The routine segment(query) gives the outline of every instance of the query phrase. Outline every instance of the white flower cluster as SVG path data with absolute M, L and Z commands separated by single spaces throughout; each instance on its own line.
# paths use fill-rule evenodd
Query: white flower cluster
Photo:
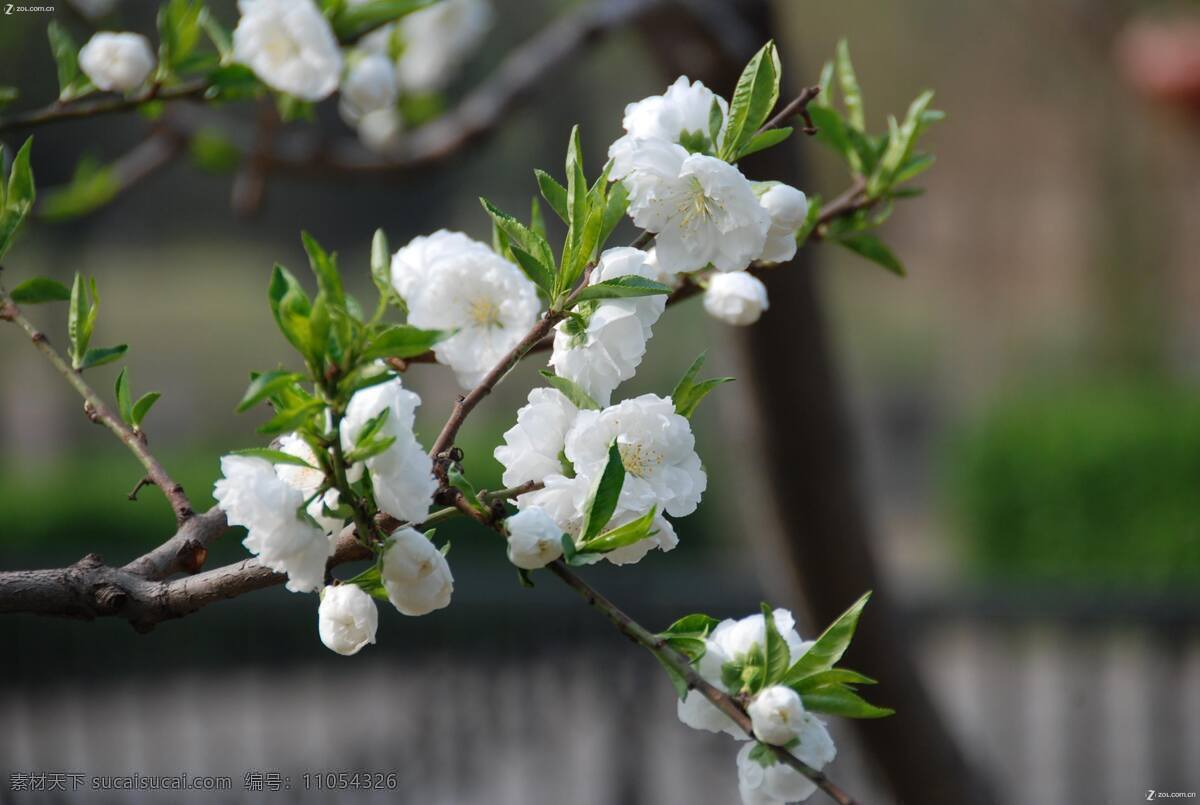
M 834 759 L 836 750 L 824 722 L 805 710 L 800 696 L 791 688 L 775 685 L 759 691 L 748 705 L 755 738 L 763 743 L 785 747 L 796 757 L 818 771 Z M 739 789 L 744 805 L 782 805 L 806 799 L 817 789 L 813 782 L 787 765 L 778 762 L 766 767 L 750 756 L 756 744 L 748 741 L 737 754 Z M 722 665 L 743 659 L 754 650 L 766 651 L 766 622 L 762 613 L 738 620 L 727 619 L 716 626 L 705 640 L 705 652 L 697 666 L 698 673 L 717 688 L 729 692 L 722 682 Z M 728 734 L 740 740 L 750 739 L 735 723 L 699 693 L 691 690 L 677 706 L 679 719 L 692 728 Z M 773 611 L 773 621 L 789 649 L 789 663 L 793 663 L 806 653 L 813 643 L 800 640 L 792 614 L 783 608 Z
M 313 0 L 238 0 L 240 18 L 233 34 L 233 55 L 237 61 L 251 68 L 262 81 L 272 88 L 305 101 L 319 101 L 329 96 L 337 87 L 342 68 L 342 55 L 332 28 Z
M 263 457 L 228 454 L 221 459 L 222 477 L 215 484 L 214 497 L 232 525 L 244 526 L 248 532 L 243 544 L 268 568 L 287 575 L 287 590 L 309 593 L 323 588 L 327 562 L 347 521 L 338 511 L 339 494 L 329 486 L 312 447 L 296 434 L 288 434 L 279 441 L 279 450 L 303 461 L 305 465 L 275 464 Z M 347 453 L 353 450 L 364 427 L 387 411 L 375 437 L 394 439 L 384 451 L 348 467 L 348 480 L 354 484 L 367 472 L 379 509 L 400 520 L 419 523 L 427 514 L 437 487 L 430 460 L 413 433 L 414 413 L 421 400 L 397 378 L 359 390 L 351 399 L 341 426 L 342 446 Z M 428 538 L 409 527 L 396 531 L 382 559 L 381 579 L 390 601 L 404 615 L 422 615 L 449 604 L 454 582 L 446 560 Z M 319 612 L 321 639 L 332 650 L 351 655 L 374 640 L 377 617 L 372 599 L 356 585 L 325 587 Z
M 536 287 L 515 264 L 496 254 L 489 246 L 459 233 L 440 230 L 428 236 L 417 237 L 393 256 L 391 270 L 392 284 L 408 306 L 408 323 L 421 328 L 455 331 L 454 335 L 437 343 L 434 349 L 438 361 L 451 367 L 463 388 L 474 387 L 499 360 L 519 342 L 537 320 L 540 310 Z
M 642 540 L 606 553 L 605 558 L 616 565 L 637 562 L 655 547 L 668 552 L 679 542 L 672 525 L 662 514 L 680 517 L 695 511 L 707 483 L 688 420 L 676 413 L 672 400 L 649 393 L 600 410 L 580 410 L 556 389 L 541 388 L 530 391 L 527 404 L 518 411 L 517 424 L 504 434 L 505 444 L 496 448 L 495 457 L 505 468 L 502 481 L 509 487 L 532 481 L 543 483 L 545 488 L 522 495 L 516 501 L 522 512 L 509 520 L 511 560 L 521 568 L 539 568 L 561 555 L 561 534 L 578 537 L 589 492 L 606 465 L 610 446 L 615 440 L 626 474 L 611 525 L 619 526 L 657 509 L 653 533 Z
M 345 122 L 356 129 L 362 142 L 370 149 L 384 154 L 394 151 L 401 141 L 405 122 L 397 105 L 402 94 L 419 94 L 440 91 L 450 81 L 490 27 L 494 13 L 487 0 L 442 0 L 369 33 L 348 55 L 346 72 L 342 78 L 340 111 Z M 349 6 L 361 5 L 368 0 L 350 0 Z
M 759 280 L 744 272 L 737 280 L 719 279 L 722 273 L 742 273 L 755 261 L 770 263 L 789 261 L 797 249 L 795 237 L 807 214 L 807 199 L 801 191 L 777 182 L 752 184 L 737 167 L 705 152 L 714 150 L 709 124 L 723 128 L 729 105 L 700 82 L 681 77 L 662 94 L 627 105 L 623 122 L 626 133 L 611 145 L 608 153 L 613 162 L 612 177 L 623 182 L 630 196 L 629 215 L 638 226 L 656 234 L 656 259 L 665 277 L 702 270 L 710 266 L 718 272 L 708 281 L 705 310 L 725 322 L 742 325 L 754 322 L 767 306 L 766 289 Z

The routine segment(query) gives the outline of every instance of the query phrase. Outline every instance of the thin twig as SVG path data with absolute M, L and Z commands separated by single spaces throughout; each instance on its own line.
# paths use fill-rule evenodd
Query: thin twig
M 779 112 L 762 126 L 755 134 L 760 134 L 768 130 L 783 126 L 792 118 L 798 115 L 804 120 L 806 126 L 801 129 L 805 135 L 815 135 L 818 131 L 813 122 L 807 108 L 810 102 L 820 94 L 820 87 L 813 85 L 805 88 Z
M 200 97 L 209 89 L 208 81 L 196 79 L 187 81 L 172 87 L 165 87 L 155 84 L 143 93 L 133 96 L 109 96 L 54 103 L 44 107 L 17 114 L 0 119 L 0 132 L 22 128 L 28 128 L 66 120 L 92 117 L 132 110 L 152 101 L 170 101 Z
M 46 335 L 35 327 L 24 315 L 4 290 L 0 287 L 0 304 L 3 308 L 3 314 L 0 318 L 16 323 L 26 331 L 35 347 L 42 353 L 56 370 L 71 384 L 84 400 L 86 412 L 90 419 L 105 426 L 125 444 L 146 469 L 147 475 L 167 498 L 175 514 L 177 522 L 181 525 L 194 515 L 194 510 L 182 486 L 173 480 L 158 460 L 150 453 L 143 434 L 134 431 L 119 417 L 113 413 L 83 377 L 81 372 L 72 368 L 50 343 Z

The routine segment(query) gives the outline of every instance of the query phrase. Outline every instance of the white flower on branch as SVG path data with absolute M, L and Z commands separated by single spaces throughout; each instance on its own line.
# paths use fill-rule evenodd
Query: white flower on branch
M 443 555 L 426 536 L 411 528 L 401 528 L 392 534 L 392 542 L 383 557 L 381 577 L 391 603 L 404 615 L 419 616 L 448 606 L 453 592 L 453 579 L 448 563 Z
M 351 57 L 348 68 L 340 86 L 339 112 L 348 125 L 357 127 L 368 113 L 380 110 L 392 110 L 399 95 L 394 66 L 387 57 L 378 53 L 366 52 Z
M 305 500 L 311 500 L 305 511 L 331 536 L 338 533 L 345 524 L 341 518 L 327 516 L 325 512 L 326 506 L 331 510 L 338 508 L 339 494 L 336 489 L 328 489 L 318 497 L 317 493 L 326 482 L 324 473 L 315 467 L 319 466 L 315 454 L 310 445 L 295 433 L 283 436 L 280 441 L 279 449 L 283 452 L 301 459 L 310 465 L 309 467 L 287 464 L 279 464 L 275 466 L 276 472 L 283 481 L 301 492 Z
M 759 279 L 744 271 L 737 272 L 716 272 L 709 277 L 703 298 L 704 309 L 712 316 L 731 325 L 743 326 L 753 324 L 769 306 L 767 291 L 765 286 Z
M 805 711 L 800 695 L 794 690 L 782 685 L 773 685 L 762 690 L 756 695 L 747 708 L 747 712 L 751 719 L 755 737 L 764 743 L 782 746 L 796 738 L 798 729 L 802 726 L 802 721 Z
M 330 649 L 340 654 L 348 656 L 355 654 L 366 645 L 375 643 L 378 620 L 377 606 L 371 596 L 355 584 L 342 584 L 335 586 L 326 586 L 322 593 L 318 612 L 320 640 Z
M 721 669 L 725 663 L 741 659 L 751 652 L 756 645 L 765 650 L 766 627 L 763 615 L 758 613 L 739 620 L 727 619 L 718 624 L 705 641 L 706 650 L 697 667 L 698 672 L 713 685 L 728 692 L 721 679 Z M 725 732 L 740 740 L 748 737 L 733 721 L 699 693 L 690 690 L 685 699 L 677 702 L 677 714 L 683 723 L 694 728 L 715 732 Z M 811 647 L 812 643 L 803 641 L 796 630 L 794 618 L 788 610 L 780 608 L 773 611 L 773 622 L 789 648 L 790 663 L 793 663 Z
M 354 449 L 365 426 L 383 412 L 389 411 L 375 438 L 395 438 L 394 442 L 382 452 L 350 468 L 348 475 L 352 482 L 360 478 L 363 464 L 369 472 L 375 497 L 380 509 L 399 520 L 418 522 L 426 515 L 437 487 L 431 459 L 418 442 L 413 432 L 415 410 L 420 404 L 420 396 L 404 388 L 399 377 L 389 381 L 359 390 L 350 400 L 342 426 L 342 448 L 348 454 Z
M 636 138 L 658 138 L 677 143 L 689 136 L 696 139 L 709 137 L 711 109 L 715 100 L 720 111 L 720 126 L 724 126 L 728 105 L 724 98 L 716 95 L 700 81 L 690 82 L 686 76 L 681 76 L 661 95 L 652 96 L 627 105 L 624 112 L 623 127 L 627 133 L 610 147 L 610 156 L 626 147 L 627 143 Z
M 497 254 L 488 246 L 458 233 L 442 230 L 424 238 L 417 238 L 393 257 L 392 282 L 409 307 L 409 324 L 428 329 L 455 330 L 455 334 L 437 344 L 434 349 L 438 361 L 452 367 L 462 388 L 472 388 L 514 347 L 536 322 L 540 309 L 536 287 L 517 266 Z
M 756 746 L 747 742 L 737 754 L 738 784 L 743 805 L 784 805 L 805 800 L 817 790 L 815 783 L 798 771 L 779 761 L 766 768 L 750 756 Z M 801 717 L 797 732 L 798 744 L 788 750 L 797 758 L 816 770 L 820 770 L 835 758 L 836 748 L 823 722 L 808 712 Z
M 623 180 L 630 197 L 629 214 L 638 226 L 657 234 L 656 249 L 658 262 L 664 270 L 676 273 L 701 269 L 710 264 L 722 271 L 742 270 L 761 255 L 770 225 L 770 216 L 759 202 L 751 184 L 735 166 L 714 157 L 688 153 L 682 146 L 657 138 L 633 138 L 622 148 L 610 153 L 614 160 L 612 178 Z
M 489 3 L 484 0 L 443 0 L 428 7 L 407 15 L 399 21 L 399 37 L 403 47 L 396 65 L 396 72 L 400 85 L 408 92 L 429 92 L 443 89 L 458 71 L 466 57 L 472 53 L 492 24 L 493 12 Z
M 233 34 L 234 58 L 252 69 L 263 82 L 274 89 L 307 101 L 319 101 L 330 95 L 337 88 L 342 69 L 342 56 L 331 26 L 312 0 L 239 0 L 240 19 Z
M 508 533 L 508 556 L 511 562 L 518 567 L 530 570 L 541 568 L 562 555 L 562 530 L 544 509 L 537 507 L 527 507 L 506 519 L 505 523 Z
M 368 111 L 357 123 L 357 132 L 360 140 L 365 147 L 376 153 L 385 155 L 395 153 L 401 144 L 404 127 L 403 118 L 397 109 L 390 107 Z
M 249 531 L 242 544 L 265 566 L 288 576 L 286 588 L 294 592 L 313 592 L 322 586 L 327 558 L 333 554 L 333 544 L 324 530 L 313 523 L 300 511 L 305 501 L 303 493 L 280 478 L 272 464 L 263 458 L 227 455 L 221 458 L 222 478 L 215 483 L 214 497 L 231 525 L 242 526 Z
M 797 232 L 804 222 L 808 212 L 808 200 L 803 192 L 789 185 L 777 182 L 760 184 L 756 189 L 767 188 L 760 194 L 760 202 L 769 215 L 771 222 L 763 252 L 758 259 L 768 263 L 777 263 L 789 261 L 795 256 L 798 246 L 796 239 Z
M 570 320 L 556 325 L 553 351 L 549 363 L 558 375 L 579 384 L 598 404 L 607 405 L 615 388 L 622 382 L 633 377 L 645 353 L 647 340 L 652 336 L 652 326 L 662 314 L 666 303 L 665 295 L 601 300 L 579 313 L 587 320 L 583 327 Z M 660 270 L 648 261 L 646 253 L 634 248 L 619 247 L 605 250 L 589 280 L 593 284 L 625 276 L 636 276 L 657 280 Z
M 79 67 L 97 88 L 104 91 L 129 92 L 143 85 L 156 66 L 156 59 L 147 38 L 137 33 L 125 32 L 118 33 L 98 32 L 80 50 L 78 56 Z
M 574 421 L 578 410 L 562 393 L 552 388 L 534 388 L 528 393 L 528 403 L 517 411 L 517 423 L 502 435 L 506 444 L 495 447 L 494 458 L 505 467 L 502 477 L 505 486 L 514 486 L 533 481 L 543 481 L 549 476 L 563 471 L 561 457 L 567 433 Z
M 618 503 L 625 509 L 643 513 L 656 506 L 666 514 L 677 517 L 686 516 L 695 510 L 706 487 L 707 479 L 698 456 L 689 420 L 676 413 L 672 399 L 652 394 L 645 394 L 599 411 L 581 411 L 566 439 L 565 454 L 574 466 L 577 475 L 592 478 L 602 471 L 607 461 L 610 446 L 615 439 L 626 474 Z

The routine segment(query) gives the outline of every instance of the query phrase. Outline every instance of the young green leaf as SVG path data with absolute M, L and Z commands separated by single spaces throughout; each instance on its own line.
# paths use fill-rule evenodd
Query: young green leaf
M 604 245 L 625 216 L 629 205 L 629 198 L 628 191 L 623 182 L 616 182 L 609 188 L 602 218 L 599 239 L 599 248 L 603 248 Z
M 160 69 L 167 71 L 173 70 L 183 64 L 193 52 L 201 34 L 200 19 L 203 6 L 201 0 L 172 0 L 160 7 L 157 19 L 160 43 L 159 54 Z
M 275 370 L 257 375 L 253 378 L 241 400 L 236 407 L 235 411 L 241 414 L 260 402 L 269 398 L 284 388 L 302 380 L 302 376 L 295 373 L 279 370 Z
M 636 297 L 669 294 L 672 290 L 664 284 L 636 275 L 625 275 L 601 282 L 589 285 L 576 296 L 576 303 L 593 300 Z
M 867 233 L 848 234 L 837 238 L 836 242 L 848 249 L 865 258 L 880 265 L 900 277 L 906 276 L 905 268 L 895 254 L 874 235 Z
M 368 360 L 387 358 L 410 358 L 426 353 L 437 343 L 450 335 L 449 331 L 427 330 L 408 325 L 391 325 L 369 340 L 363 352 L 363 359 Z
M 862 95 L 851 59 L 847 41 L 843 39 L 838 42 L 835 55 L 837 76 L 850 125 L 860 131 L 865 131 L 865 112 L 862 99 Z
M 665 670 L 678 697 L 682 702 L 688 695 L 689 686 L 686 680 L 669 662 L 664 656 L 658 652 L 653 652 L 653 654 Z
M 145 394 L 134 403 L 131 410 L 131 424 L 136 429 L 140 429 L 141 424 L 153 406 L 161 396 L 161 392 L 153 391 Z
M 820 221 L 820 218 L 823 207 L 823 198 L 819 195 L 815 195 L 808 199 L 808 207 L 805 219 L 801 226 L 798 230 L 796 236 L 797 244 L 798 248 L 804 245 L 812 235 Z
M 604 553 L 634 544 L 652 536 L 657 532 L 653 527 L 655 517 L 657 513 L 657 507 L 653 507 L 650 511 L 633 521 L 601 533 L 591 539 L 582 542 L 578 549 L 579 553 Z
M 112 167 L 85 156 L 77 164 L 71 180 L 68 184 L 47 190 L 39 210 L 40 218 L 53 221 L 65 221 L 90 213 L 109 203 L 120 192 L 120 183 Z
M 539 169 L 534 171 L 542 196 L 554 211 L 564 223 L 569 223 L 569 219 L 567 195 L 567 189 L 560 184 L 547 173 Z
M 711 391 L 720 385 L 734 381 L 733 377 L 720 377 L 707 379 L 692 386 L 687 397 L 677 409 L 677 413 L 687 418 L 691 418 L 702 401 Z
M 70 290 L 61 283 L 55 280 L 43 277 L 34 277 L 16 286 L 10 293 L 12 301 L 21 304 L 38 304 L 57 301 L 68 301 L 71 297 Z
M 857 626 L 859 618 L 870 597 L 870 591 L 864 595 L 834 621 L 788 671 L 782 683 L 789 686 L 814 673 L 832 668 L 841 658 L 851 641 Z
M 77 368 L 81 370 L 92 368 L 116 361 L 122 357 L 128 350 L 128 345 L 121 344 L 112 347 L 96 348 L 88 349 L 84 354 Z
M 127 368 L 123 368 L 115 380 L 115 396 L 120 417 L 126 424 L 133 425 L 132 400 L 128 377 Z
M 738 160 L 755 153 L 777 145 L 788 139 L 793 132 L 793 127 L 780 127 L 755 134 L 743 147 L 737 155 Z
M 15 101 L 19 98 L 19 91 L 16 87 L 8 86 L 0 86 L 0 109 L 4 108 Z M 3 200 L 0 196 L 0 205 Z
M 339 39 L 347 42 L 358 39 L 373 30 L 413 12 L 433 4 L 437 0 L 368 0 L 357 4 L 344 4 L 333 18 L 334 31 Z
M 769 768 L 775 765 L 778 761 L 774 748 L 767 744 L 757 741 L 755 745 L 748 754 L 748 758 L 764 768 Z
M 600 405 L 577 384 L 567 378 L 558 376 L 547 370 L 539 370 L 542 377 L 546 379 L 549 384 L 566 396 L 568 400 L 578 408 L 586 410 L 600 410 Z
M 770 606 L 763 603 L 760 608 L 764 618 L 765 632 L 763 687 L 774 684 L 784 678 L 790 666 L 790 656 L 788 644 L 784 640 L 775 623 L 774 612 Z
M 672 399 L 677 410 L 690 392 L 695 382 L 695 380 L 706 359 L 706 353 L 702 352 L 692 363 L 678 382 L 672 392 Z
M 64 101 L 74 97 L 77 90 L 76 81 L 79 77 L 77 58 L 78 49 L 67 30 L 55 20 L 51 20 L 47 26 L 47 34 L 52 54 L 55 61 L 59 88 L 60 89 L 59 100 Z
M 270 306 L 276 322 L 286 339 L 302 354 L 307 356 L 311 353 L 309 319 L 312 312 L 312 306 L 305 291 L 293 275 L 280 265 L 275 264 L 268 290 Z
M 295 405 L 283 408 L 257 430 L 264 435 L 275 435 L 288 432 L 308 423 L 315 415 L 324 410 L 324 403 L 319 400 L 309 400 Z
M 532 256 L 546 271 L 552 274 L 555 263 L 552 252 L 545 238 L 534 232 L 511 216 L 498 209 L 486 199 L 480 198 L 482 205 L 500 231 L 508 238 L 510 247 L 514 246 L 519 247 Z
M 585 545 L 604 529 L 616 508 L 625 477 L 625 471 L 617 444 L 615 439 L 610 446 L 605 467 L 593 483 L 584 507 L 579 543 Z
M 234 455 L 260 458 L 275 464 L 280 464 L 300 466 L 312 469 L 319 469 L 301 458 L 278 450 L 257 447 L 234 450 L 230 452 Z
M 773 41 L 769 41 L 750 59 L 738 81 L 731 102 L 721 150 L 721 157 L 727 161 L 733 161 L 743 148 L 753 137 L 758 129 L 767 119 L 778 100 L 781 68 L 777 51 Z
M 340 308 L 345 305 L 345 294 L 336 260 L 336 254 L 331 255 L 325 251 L 315 239 L 307 232 L 302 232 L 301 236 L 304 248 L 309 258 L 311 268 L 318 282 L 318 288 L 326 294 L 327 302 L 333 306 Z
M 555 273 L 553 265 L 546 265 L 517 245 L 509 244 L 509 251 L 522 270 L 531 281 L 549 297 L 554 295 Z
M 660 636 L 674 635 L 678 636 L 706 638 L 719 623 L 717 619 L 704 614 L 695 613 L 683 617 L 674 622 L 662 632 Z
M 893 715 L 895 711 L 890 708 L 883 708 L 872 705 L 850 689 L 839 685 L 830 685 L 800 695 L 806 711 L 858 719 L 879 718 Z
M 816 139 L 831 148 L 845 159 L 849 160 L 853 151 L 845 125 L 839 113 L 831 107 L 825 106 L 810 106 L 808 110 L 810 115 L 817 130 Z
M 36 192 L 30 162 L 30 156 L 32 141 L 31 137 L 25 141 L 13 160 L 6 189 L 4 193 L 4 202 L 0 211 L 0 259 L 8 250 L 14 241 L 17 231 L 32 208 Z
M 833 668 L 822 671 L 818 671 L 797 680 L 792 680 L 789 685 L 797 692 L 802 694 L 810 692 L 829 685 L 874 685 L 877 681 L 852 670 L 841 668 Z

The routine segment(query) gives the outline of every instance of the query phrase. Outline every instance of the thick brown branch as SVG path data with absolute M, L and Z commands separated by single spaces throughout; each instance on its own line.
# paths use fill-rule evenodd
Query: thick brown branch
M 24 329 L 35 346 L 77 391 L 84 400 L 84 409 L 91 420 L 105 426 L 124 443 L 142 464 L 148 477 L 166 496 L 175 514 L 178 523 L 182 524 L 194 515 L 191 504 L 181 485 L 174 481 L 161 464 L 149 451 L 144 433 L 132 429 L 118 416 L 110 410 L 97 393 L 84 379 L 81 372 L 72 368 L 50 343 L 46 335 L 40 331 L 21 313 L 19 308 L 0 287 L 0 304 L 3 308 L 2 319 L 14 322 Z

